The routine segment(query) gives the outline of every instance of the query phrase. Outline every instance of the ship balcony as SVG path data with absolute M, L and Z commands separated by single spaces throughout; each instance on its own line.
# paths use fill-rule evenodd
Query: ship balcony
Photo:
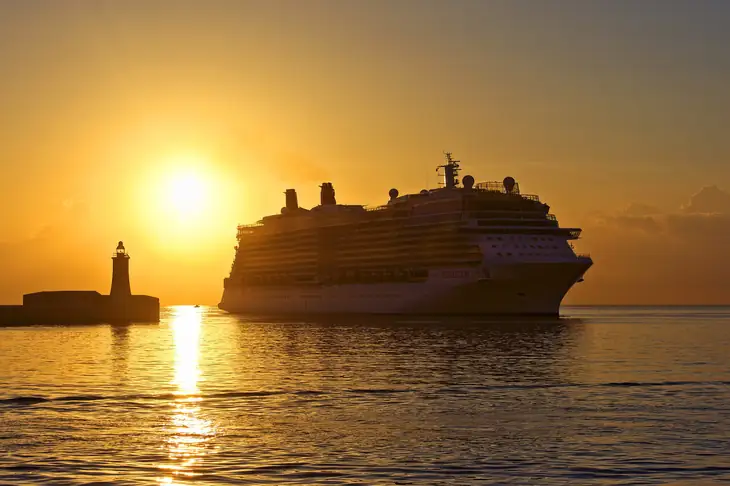
M 476 226 L 483 227 L 540 227 L 557 228 L 558 226 L 557 221 L 543 218 L 522 218 L 515 217 L 511 218 L 495 218 L 470 220 L 476 222 Z
M 241 224 L 236 227 L 240 230 L 255 228 L 264 226 L 264 224 L 259 222 L 260 223 L 245 224 Z
M 238 226 L 237 231 L 237 237 L 239 240 L 244 236 L 252 235 L 256 232 L 253 230 L 257 227 L 262 226 L 264 225 L 248 225 L 244 226 Z

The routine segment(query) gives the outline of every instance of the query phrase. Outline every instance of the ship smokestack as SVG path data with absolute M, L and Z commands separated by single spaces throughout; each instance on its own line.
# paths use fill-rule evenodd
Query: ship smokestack
M 335 192 L 332 183 L 324 182 L 321 186 L 321 205 L 336 205 Z
M 295 189 L 288 189 L 285 191 L 286 203 L 286 208 L 288 212 L 294 211 L 298 209 L 298 199 L 297 194 Z
M 131 292 L 129 274 L 129 256 L 126 251 L 123 242 L 119 241 L 115 254 L 112 258 L 113 262 L 113 267 L 112 284 L 110 294 L 113 298 L 125 298 L 130 296 Z

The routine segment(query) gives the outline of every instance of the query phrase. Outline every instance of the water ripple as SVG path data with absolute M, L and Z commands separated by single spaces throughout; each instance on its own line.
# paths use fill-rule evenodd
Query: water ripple
M 472 484 L 700 484 L 704 481 L 730 481 L 730 464 L 726 451 L 730 438 L 730 329 L 727 309 L 567 309 L 572 319 L 555 321 L 481 319 L 300 319 L 296 321 L 234 318 L 212 309 L 168 308 L 160 325 L 0 328 L 0 483 L 61 484 Z
M 232 391 L 204 394 L 194 394 L 188 395 L 171 393 L 157 394 L 115 395 L 80 395 L 51 397 L 33 396 L 24 396 L 0 399 L 0 405 L 9 405 L 25 406 L 53 402 L 90 402 L 104 400 L 136 402 L 148 400 L 167 401 L 175 399 L 196 398 L 210 400 L 230 398 L 254 398 L 284 395 L 303 396 L 313 396 L 334 395 L 338 391 L 310 390 L 296 390 L 292 391 L 280 390 L 278 391 L 262 391 L 240 392 Z M 665 381 L 663 382 L 617 382 L 585 384 L 574 383 L 519 385 L 476 385 L 460 388 L 439 388 L 433 390 L 445 394 L 454 393 L 463 394 L 473 392 L 493 390 L 525 390 L 567 388 L 582 388 L 586 389 L 608 387 L 681 387 L 698 386 L 702 387 L 711 386 L 730 386 L 730 381 Z M 366 395 L 370 394 L 381 395 L 411 393 L 419 391 L 415 389 L 384 389 L 350 388 L 338 392 L 359 395 Z

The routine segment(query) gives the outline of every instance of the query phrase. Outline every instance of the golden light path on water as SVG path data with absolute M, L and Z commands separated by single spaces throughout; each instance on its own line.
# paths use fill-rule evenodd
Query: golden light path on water
M 166 442 L 169 461 L 159 467 L 166 473 L 158 482 L 167 485 L 181 485 L 180 481 L 186 478 L 191 479 L 199 474 L 196 470 L 211 449 L 211 441 L 215 436 L 215 430 L 211 422 L 201 417 L 201 404 L 203 399 L 199 394 L 198 383 L 201 377 L 201 371 L 199 367 L 199 344 L 203 313 L 203 309 L 186 306 L 174 307 L 171 325 L 174 341 L 174 382 L 177 388 L 173 402 L 173 412 L 168 429 L 169 434 Z

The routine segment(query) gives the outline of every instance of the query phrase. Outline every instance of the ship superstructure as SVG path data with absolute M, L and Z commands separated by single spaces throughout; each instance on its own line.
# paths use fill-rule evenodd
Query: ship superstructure
M 295 190 L 286 190 L 286 205 L 279 214 L 264 217 L 258 224 L 238 226 L 238 244 L 230 276 L 225 279 L 223 297 L 219 307 L 230 312 L 265 313 L 395 313 L 456 314 L 557 314 L 563 297 L 593 263 L 589 256 L 575 253 L 571 242 L 579 238 L 581 229 L 562 227 L 536 195 L 522 194 L 516 181 L 508 176 L 501 182 L 476 183 L 469 174 L 459 181 L 460 163 L 446 152 L 446 162 L 438 168 L 443 176 L 442 187 L 401 196 L 395 188 L 390 190 L 388 203 L 377 207 L 337 204 L 333 184 L 322 183 L 320 204 L 309 210 L 299 207 Z

